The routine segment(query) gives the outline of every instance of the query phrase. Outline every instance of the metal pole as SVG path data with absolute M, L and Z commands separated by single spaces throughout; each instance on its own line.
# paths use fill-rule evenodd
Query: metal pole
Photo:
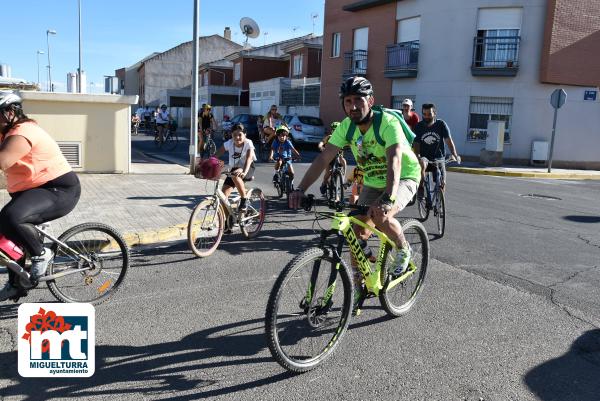
M 77 77 L 77 91 L 78 93 L 82 93 L 82 80 L 81 76 L 82 72 L 82 34 L 81 11 L 81 0 L 78 0 L 79 23 L 79 65 Z
M 555 136 L 556 128 L 557 114 L 558 108 L 555 108 L 553 120 L 553 126 L 552 131 L 551 140 L 548 158 L 548 167 L 547 172 L 551 174 L 551 167 L 552 163 L 553 151 Z
M 193 27 L 193 44 L 194 48 L 193 53 L 191 102 L 192 107 L 191 111 L 190 144 L 189 152 L 190 158 L 190 174 L 195 174 L 195 164 L 198 147 L 198 137 L 197 133 L 198 125 L 198 80 L 199 58 L 199 16 L 200 0 L 194 0 Z
M 37 68 L 38 76 L 37 83 L 39 88 L 40 86 L 40 69 L 39 56 L 40 54 L 44 54 L 44 52 L 40 50 L 37 50 Z M 40 89 L 41 91 L 41 88 Z
M 48 70 L 48 92 L 52 91 L 51 90 L 52 83 L 51 82 L 51 67 L 50 56 L 49 37 L 49 30 L 47 30 L 47 46 Z

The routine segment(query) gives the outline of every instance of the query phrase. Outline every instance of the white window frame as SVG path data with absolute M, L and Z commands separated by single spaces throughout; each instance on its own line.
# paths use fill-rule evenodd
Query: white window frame
M 241 62 L 240 64 L 239 62 L 234 64 L 234 79 L 235 81 L 239 81 L 241 77 Z
M 341 34 L 340 32 L 336 32 L 332 34 L 332 47 L 331 56 L 332 58 L 336 58 L 340 57 L 341 41 Z
M 293 57 L 293 71 L 292 73 L 293 77 L 299 77 L 302 75 L 303 63 L 303 54 L 299 53 L 301 54 L 295 54 Z
M 485 128 L 481 127 L 471 127 L 473 114 L 480 115 L 488 115 L 487 121 L 493 120 L 498 121 L 506 121 L 504 143 L 511 144 L 512 140 L 512 128 L 513 106 L 514 99 L 507 97 L 484 97 L 472 96 L 470 99 L 469 114 L 468 131 L 466 137 L 467 142 L 485 142 L 487 137 L 487 123 Z M 509 118 L 500 118 L 501 116 L 507 117 Z

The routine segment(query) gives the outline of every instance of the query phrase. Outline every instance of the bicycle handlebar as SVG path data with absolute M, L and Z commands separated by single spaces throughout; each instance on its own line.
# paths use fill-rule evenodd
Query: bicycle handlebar
M 362 214 L 366 214 L 370 206 L 364 205 L 349 204 L 342 201 L 334 201 L 328 200 L 316 199 L 312 193 L 303 197 L 300 206 L 306 211 L 310 211 L 313 207 L 318 206 L 326 206 L 331 209 L 335 210 L 337 212 L 341 212 L 345 209 L 358 210 Z

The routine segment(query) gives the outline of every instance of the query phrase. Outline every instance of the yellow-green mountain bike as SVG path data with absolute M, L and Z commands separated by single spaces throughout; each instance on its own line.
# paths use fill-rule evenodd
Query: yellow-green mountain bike
M 410 310 L 422 290 L 429 261 L 429 242 L 427 232 L 421 223 L 413 219 L 406 219 L 401 221 L 404 234 L 412 249 L 412 255 L 408 270 L 399 276 L 394 276 L 388 272 L 393 263 L 395 244 L 382 232 L 353 217 L 366 214 L 368 207 L 318 201 L 311 197 L 302 206 L 309 211 L 314 203 L 325 204 L 336 211 L 315 211 L 316 219 L 332 219 L 331 229 L 321 229 L 319 245 L 303 252 L 287 264 L 276 281 L 270 295 L 266 312 L 266 335 L 270 352 L 280 365 L 291 371 L 304 372 L 314 368 L 328 358 L 335 350 L 347 329 L 353 310 L 359 309 L 366 298 L 378 297 L 385 311 L 392 316 L 401 316 Z M 379 248 L 375 262 L 369 261 L 353 229 L 353 224 L 365 227 L 378 237 Z M 342 252 L 346 243 L 363 279 L 362 292 L 354 302 L 354 287 L 351 268 L 342 258 Z M 348 214 L 343 213 L 344 208 L 356 209 Z M 333 236 L 334 241 L 327 239 Z

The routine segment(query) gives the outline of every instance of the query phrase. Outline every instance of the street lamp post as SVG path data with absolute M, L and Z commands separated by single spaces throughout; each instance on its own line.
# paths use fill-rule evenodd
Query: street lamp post
M 51 92 L 53 91 L 51 75 L 51 63 L 50 52 L 49 39 L 49 35 L 56 35 L 56 31 L 54 30 L 48 29 L 47 32 L 47 46 L 48 66 L 48 91 Z
M 41 54 L 45 54 L 43 51 L 39 50 L 37 50 L 37 56 L 36 54 L 37 62 L 37 72 L 38 76 L 37 80 L 38 88 L 40 85 L 40 70 L 39 55 Z
M 78 1 L 79 24 L 79 62 L 77 78 L 77 90 L 78 94 L 83 92 L 82 83 L 82 35 L 81 12 L 81 0 Z
M 91 94 L 93 91 L 94 82 L 90 82 L 89 84 L 90 88 L 89 93 Z

